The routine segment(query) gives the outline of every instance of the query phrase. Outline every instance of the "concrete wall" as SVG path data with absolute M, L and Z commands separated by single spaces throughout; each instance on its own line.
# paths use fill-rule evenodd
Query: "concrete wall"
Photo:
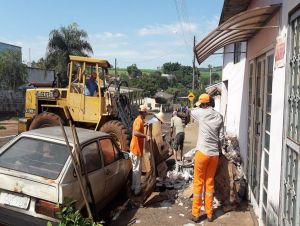
M 0 91 L 0 114 L 11 113 L 22 113 L 24 110 L 25 101 L 25 97 L 23 92 L 17 92 L 10 90 L 3 90 L 5 91 Z

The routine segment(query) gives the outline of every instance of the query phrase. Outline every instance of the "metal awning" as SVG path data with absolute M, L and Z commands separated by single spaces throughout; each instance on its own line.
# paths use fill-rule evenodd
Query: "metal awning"
M 225 22 L 230 18 L 233 16 L 246 10 L 251 2 L 251 0 L 224 0 L 222 12 L 220 17 L 219 24 L 220 25 Z
M 219 26 L 213 31 L 209 34 L 199 43 L 195 46 L 194 50 L 198 63 L 200 64 L 212 54 L 227 45 L 232 43 L 246 41 L 252 37 L 257 32 L 261 29 L 268 28 L 273 28 L 278 26 L 263 27 L 280 8 L 282 4 L 273 5 L 251 9 L 238 14 L 232 17 L 223 23 Z

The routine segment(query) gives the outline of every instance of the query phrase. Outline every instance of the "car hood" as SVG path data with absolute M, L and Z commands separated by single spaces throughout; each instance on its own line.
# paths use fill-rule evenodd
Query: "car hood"
M 36 176 L 18 172 L 11 170 L 0 168 L 0 189 L 23 194 L 33 197 L 53 202 L 58 203 L 58 185 L 56 181 L 49 179 Z

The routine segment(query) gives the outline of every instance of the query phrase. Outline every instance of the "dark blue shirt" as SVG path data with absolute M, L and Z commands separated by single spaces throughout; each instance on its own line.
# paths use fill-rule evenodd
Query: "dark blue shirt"
M 98 90 L 98 86 L 95 80 L 90 78 L 91 79 L 86 80 L 86 87 L 88 90 L 90 92 L 86 92 L 87 90 L 85 90 L 85 94 L 85 95 L 92 96 L 93 96 L 95 91 Z

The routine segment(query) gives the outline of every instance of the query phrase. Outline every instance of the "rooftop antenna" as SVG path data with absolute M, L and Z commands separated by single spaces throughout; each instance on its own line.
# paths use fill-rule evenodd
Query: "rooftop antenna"
M 29 47 L 29 62 L 28 62 L 31 67 L 31 49 Z

